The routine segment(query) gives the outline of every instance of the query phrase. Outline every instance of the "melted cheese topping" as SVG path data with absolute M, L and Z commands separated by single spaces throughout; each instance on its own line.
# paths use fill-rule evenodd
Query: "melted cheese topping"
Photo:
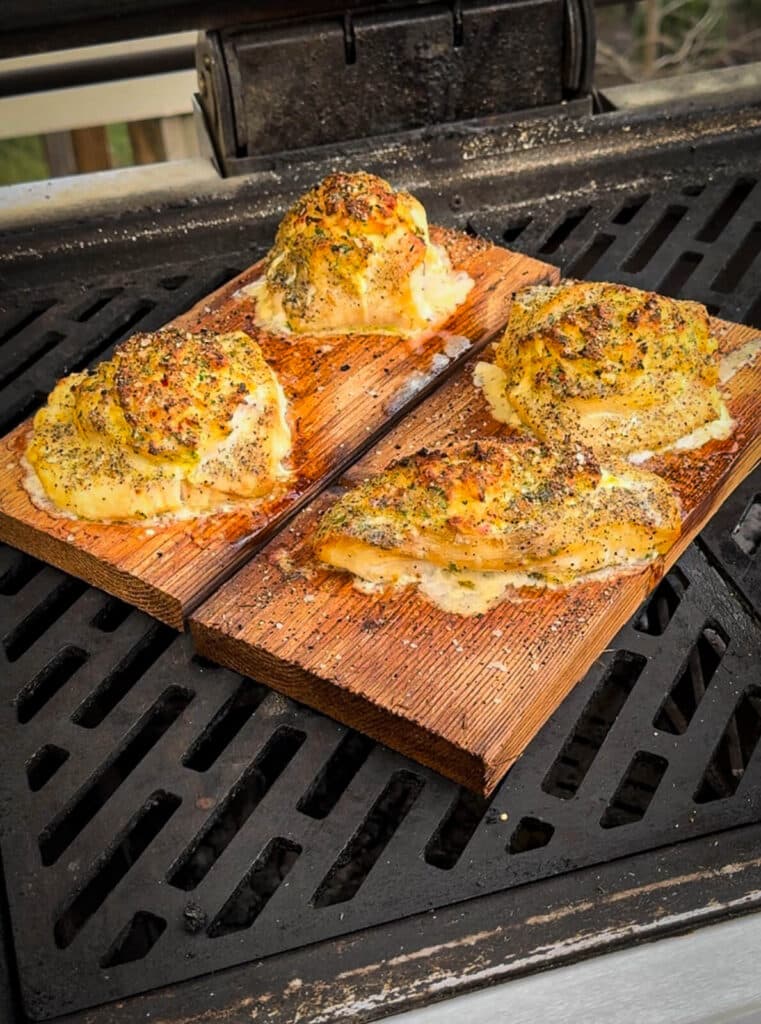
M 526 289 L 514 298 L 506 333 L 497 348 L 496 363 L 505 373 L 505 394 L 525 425 L 544 441 L 559 441 L 570 438 L 593 449 L 604 458 L 662 449 L 716 421 L 727 421 L 726 409 L 719 387 L 719 364 L 716 338 L 711 335 L 709 316 L 702 306 L 619 285 L 570 281 L 557 286 Z
M 422 205 L 408 193 L 394 191 L 386 181 L 364 172 L 331 175 L 300 199 L 283 217 L 274 245 L 266 259 L 263 277 L 241 291 L 256 300 L 256 321 L 272 331 L 300 333 L 383 333 L 395 336 L 416 334 L 444 322 L 466 297 L 474 283 L 467 273 L 453 271 L 447 252 L 430 241 L 426 216 Z
M 229 506 L 232 501 L 265 497 L 287 474 L 283 462 L 290 450 L 290 431 L 286 421 L 286 401 L 281 386 L 253 340 L 244 333 L 192 335 L 172 328 L 154 335 L 135 335 L 92 372 L 74 374 L 57 383 L 45 406 L 36 415 L 25 456 L 29 468 L 26 486 L 32 500 L 40 504 L 40 491 L 58 512 L 89 520 L 116 521 L 197 514 Z
M 502 599 L 509 588 L 568 586 L 604 569 L 631 570 L 667 550 L 680 532 L 679 506 L 667 484 L 658 477 L 621 463 L 601 469 L 591 452 L 578 449 L 551 450 L 525 434 L 514 433 L 508 440 L 461 444 L 440 452 L 425 451 L 403 459 L 346 494 L 322 517 L 315 540 L 315 554 L 324 563 L 349 572 L 372 585 L 405 586 L 413 584 L 446 609 L 471 614 Z

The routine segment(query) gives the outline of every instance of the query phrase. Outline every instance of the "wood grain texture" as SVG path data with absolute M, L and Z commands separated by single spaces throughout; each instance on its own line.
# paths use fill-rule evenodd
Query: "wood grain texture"
M 481 392 L 472 385 L 473 358 L 464 368 L 409 415 L 335 485 L 322 495 L 190 619 L 198 651 L 222 664 L 254 676 L 401 751 L 474 790 L 489 794 L 539 729 L 712 514 L 761 457 L 761 359 L 736 373 L 724 390 L 737 426 L 731 438 L 688 453 L 662 455 L 645 464 L 671 481 L 682 503 L 683 523 L 680 538 L 664 559 L 635 573 L 497 606 L 481 617 L 463 618 L 434 608 L 411 587 L 397 595 L 363 595 L 353 587 L 349 576 L 311 568 L 310 539 L 320 514 L 345 489 L 399 457 L 425 446 L 437 447 L 451 439 L 498 436 L 507 429 L 492 418 Z M 731 352 L 759 334 L 750 328 L 713 321 L 722 351 Z
M 410 340 L 380 335 L 300 337 L 294 341 L 253 326 L 254 300 L 235 294 L 261 274 L 256 264 L 172 322 L 191 330 L 206 328 L 221 332 L 243 328 L 257 340 L 268 363 L 275 369 L 287 395 L 293 443 L 287 489 L 257 504 L 240 505 L 232 512 L 161 525 L 96 523 L 54 516 L 34 507 L 22 485 L 19 458 L 26 445 L 30 420 L 0 441 L 0 538 L 137 606 L 176 628 L 183 628 L 184 616 L 237 568 L 297 509 L 467 356 L 457 355 L 459 339 L 468 338 L 473 349 L 480 348 L 496 335 L 505 322 L 511 294 L 528 283 L 557 279 L 557 271 L 548 265 L 455 232 L 432 227 L 431 237 L 447 248 L 455 268 L 468 271 L 475 283 L 466 301 L 443 326 L 428 336 Z

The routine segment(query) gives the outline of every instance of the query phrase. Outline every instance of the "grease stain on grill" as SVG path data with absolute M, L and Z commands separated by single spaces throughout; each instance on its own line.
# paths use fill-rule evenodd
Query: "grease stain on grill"
M 4 573 L 0 577 L 0 596 L 15 596 L 43 569 L 43 563 L 29 555 L 19 552 L 11 552 L 11 563 Z
M 45 632 L 83 595 L 88 588 L 84 582 L 71 578 L 65 578 L 4 638 L 3 644 L 8 661 L 13 662 L 17 660 L 42 637 Z
M 562 222 L 558 225 L 539 249 L 539 253 L 546 255 L 556 252 L 588 215 L 592 207 L 587 205 L 568 212 Z
M 554 826 L 538 818 L 527 816 L 522 819 L 513 833 L 506 847 L 507 852 L 511 854 L 518 854 L 545 847 L 550 841 L 555 831 Z
M 756 184 L 756 180 L 752 178 L 739 178 L 719 206 L 715 209 L 702 227 L 695 236 L 698 241 L 710 243 L 715 241 L 750 194 Z
M 109 950 L 100 961 L 101 968 L 106 969 L 145 958 L 167 928 L 167 921 L 163 918 L 146 911 L 138 911 L 119 934 Z
M 726 799 L 734 795 L 744 775 L 761 737 L 761 686 L 752 686 L 741 696 L 730 716 L 694 796 L 695 803 L 706 803 L 720 799 Z
M 630 223 L 650 198 L 650 194 L 645 194 L 627 199 L 619 208 L 611 219 L 611 222 L 618 225 L 626 225 Z
M 246 678 L 241 681 L 236 691 L 214 716 L 188 750 L 182 760 L 184 766 L 198 772 L 206 772 L 240 731 L 253 714 L 270 691 L 265 686 Z
M 672 204 L 665 211 L 631 255 L 623 264 L 623 269 L 629 272 L 635 273 L 644 269 L 678 225 L 686 214 L 688 208 L 682 205 Z
M 599 262 L 615 240 L 615 236 L 607 233 L 598 233 L 586 249 L 581 252 L 565 271 L 566 275 L 573 278 L 584 278 Z
M 167 688 L 131 730 L 127 737 L 40 834 L 38 842 L 43 866 L 54 864 L 140 763 L 161 739 L 190 703 L 194 696 L 193 692 L 175 685 Z
M 114 669 L 80 705 L 71 715 L 72 722 L 86 729 L 96 728 L 166 650 L 176 638 L 176 634 L 170 627 L 158 624 L 149 629 L 141 639 Z
M 288 727 L 278 727 L 197 835 L 170 869 L 167 880 L 172 886 L 187 891 L 195 889 L 226 849 L 293 758 L 306 738 L 304 732 Z
M 615 828 L 640 821 L 645 815 L 668 767 L 666 759 L 648 752 L 639 751 L 634 756 L 621 781 L 600 820 L 601 827 L 605 829 Z
M 676 565 L 664 577 L 633 619 L 634 630 L 652 636 L 659 636 L 664 633 L 682 601 L 689 586 L 689 581 L 682 571 Z
M 683 666 L 653 721 L 655 728 L 676 735 L 682 734 L 686 731 L 712 680 L 726 652 L 729 640 L 725 632 L 716 624 L 707 624 L 701 631 L 697 640 L 688 654 Z
M 320 770 L 310 787 L 297 804 L 297 809 L 302 813 L 316 819 L 324 819 L 333 809 L 376 745 L 371 739 L 351 730 L 344 735 L 333 753 Z
M 734 543 L 749 558 L 755 557 L 761 545 L 761 494 L 756 494 L 746 508 L 739 522 L 732 531 L 731 536 Z
M 209 937 L 214 938 L 249 928 L 254 922 L 292 869 L 302 851 L 301 845 L 284 838 L 278 837 L 271 840 L 254 862 L 252 866 L 208 928 Z
M 51 660 L 19 693 L 16 699 L 16 709 L 17 719 L 20 724 L 27 724 L 46 705 L 73 676 L 79 668 L 87 662 L 89 655 L 87 651 L 73 645 L 66 645 Z
M 132 868 L 182 803 L 180 796 L 159 789 L 152 794 L 117 837 L 113 844 L 96 862 L 82 888 L 69 899 L 54 924 L 54 940 L 59 949 L 65 949 L 72 943 L 80 931 L 106 900 L 109 894 Z
M 351 900 L 357 893 L 386 847 L 414 804 L 424 786 L 423 780 L 410 772 L 402 770 L 395 772 L 381 794 L 376 800 L 362 824 L 331 867 L 312 898 L 312 905 L 317 909 Z
M 47 744 L 38 749 L 26 765 L 26 771 L 29 788 L 33 792 L 37 792 L 45 786 L 70 756 L 68 751 L 54 744 Z
M 594 693 L 581 714 L 575 726 L 546 775 L 542 783 L 543 790 L 553 796 L 567 800 L 575 796 L 612 727 L 647 663 L 647 659 L 640 654 L 620 649 L 615 653 Z
M 484 816 L 490 804 L 490 800 L 462 788 L 426 846 L 423 857 L 427 863 L 442 870 L 449 870 L 455 866 Z
M 734 291 L 752 264 L 761 252 L 761 222 L 757 222 L 751 227 L 738 248 L 712 282 L 713 289 L 721 293 L 726 293 Z

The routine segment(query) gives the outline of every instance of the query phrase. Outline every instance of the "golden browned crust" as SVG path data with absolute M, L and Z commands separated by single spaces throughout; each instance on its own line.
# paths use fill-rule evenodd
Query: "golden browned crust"
M 288 444 L 281 389 L 256 344 L 242 331 L 217 336 L 211 332 L 192 334 L 173 327 L 155 333 L 134 335 L 92 372 L 74 374 L 58 382 L 45 407 L 36 414 L 26 455 L 48 497 L 59 508 L 84 518 L 130 519 L 181 510 L 187 505 L 203 509 L 227 498 L 256 496 L 273 488 L 278 466 Z
M 330 330 L 387 330 L 398 334 L 424 325 L 441 314 L 442 301 L 448 315 L 464 296 L 462 275 L 453 275 L 446 254 L 430 243 L 426 214 L 418 200 L 405 191 L 396 191 L 380 177 L 361 172 L 332 174 L 296 201 L 281 220 L 274 244 L 265 261 L 264 279 L 255 289 L 260 322 L 300 333 Z M 425 295 L 425 287 L 438 283 L 445 290 L 448 282 L 453 296 L 435 295 L 433 303 Z
M 718 388 L 717 344 L 711 334 L 708 314 L 703 306 L 620 285 L 596 282 L 568 281 L 558 286 L 528 289 L 516 295 L 505 334 L 498 347 L 496 361 L 506 375 L 506 396 L 524 423 L 543 439 L 573 439 L 605 454 L 621 454 L 662 447 L 722 416 L 723 405 Z
M 342 545 L 360 544 L 397 555 L 461 569 L 534 573 L 546 580 L 567 583 L 582 574 L 604 568 L 634 564 L 666 550 L 680 533 L 679 505 L 664 480 L 622 462 L 602 468 L 591 451 L 568 445 L 552 449 L 523 432 L 515 431 L 504 439 L 461 443 L 442 451 L 422 451 L 394 463 L 341 498 L 322 518 L 315 539 L 316 555 L 332 564 L 341 564 L 335 555 Z

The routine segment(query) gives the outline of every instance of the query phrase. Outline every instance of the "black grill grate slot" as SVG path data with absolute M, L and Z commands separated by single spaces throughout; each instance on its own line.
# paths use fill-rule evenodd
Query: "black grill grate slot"
M 272 840 L 256 860 L 247 874 L 225 904 L 208 929 L 211 938 L 250 928 L 291 870 L 301 854 L 301 846 L 288 840 L 279 837 Z
M 88 367 L 97 360 L 108 353 L 110 349 L 120 341 L 126 339 L 147 315 L 154 310 L 156 304 L 149 300 L 141 300 L 135 308 L 128 312 L 119 315 L 115 326 L 92 347 L 88 347 L 84 355 L 72 364 L 68 372 L 78 372 Z
M 424 854 L 427 863 L 444 870 L 448 870 L 454 867 L 487 811 L 490 801 L 466 790 L 462 789 L 447 814 L 427 845 Z
M 67 645 L 55 655 L 52 659 L 18 695 L 16 702 L 17 717 L 20 724 L 26 724 L 55 696 L 81 666 L 85 664 L 89 656 L 87 652 L 72 645 Z
M 510 243 L 516 241 L 531 223 L 531 218 L 527 217 L 507 226 L 502 233 L 502 238 L 505 243 Z
M 658 290 L 668 295 L 679 297 L 685 285 L 703 259 L 703 254 L 695 252 L 688 251 L 680 254 L 672 267 L 660 283 Z
M 13 552 L 11 564 L 0 576 L 0 596 L 15 596 L 32 580 L 43 567 L 42 563 L 28 555 L 18 552 Z M 6 552 L 10 553 L 11 549 L 5 548 Z
M 637 631 L 654 636 L 659 636 L 664 633 L 681 602 L 689 583 L 679 568 L 675 566 L 658 585 L 634 619 L 634 627 Z
M 62 949 L 68 947 L 83 927 L 152 842 L 181 804 L 180 798 L 173 794 L 157 790 L 145 803 L 128 825 L 115 844 L 96 864 L 88 880 L 80 891 L 67 905 L 56 921 L 54 931 L 56 945 Z
M 5 637 L 3 644 L 8 661 L 13 662 L 20 658 L 87 590 L 86 584 L 78 580 L 67 578 L 56 586 L 54 590 L 14 629 Z
M 761 545 L 761 495 L 754 496 L 731 535 L 734 542 L 743 553 L 752 558 L 756 555 Z
M 39 847 L 43 865 L 53 865 L 164 735 L 193 699 L 193 692 L 177 687 L 167 689 L 137 724 L 115 754 L 97 770 L 90 781 L 73 799 L 63 812 L 44 829 L 39 838 Z
M 675 230 L 687 212 L 687 206 L 674 204 L 669 206 L 641 243 L 635 250 L 630 258 L 624 263 L 623 268 L 630 272 L 639 272 L 650 262 L 661 247 L 669 238 Z
M 732 713 L 695 794 L 695 802 L 706 803 L 716 800 L 726 799 L 734 795 L 743 777 L 761 736 L 761 688 L 753 687 L 743 694 Z
M 300 812 L 317 819 L 325 818 L 332 810 L 373 749 L 375 744 L 365 736 L 349 730 L 344 736 L 336 749 L 316 777 L 306 794 L 302 797 L 297 806 Z
M 36 337 L 34 346 L 26 346 L 27 354 L 20 358 L 17 352 L 9 351 L 2 353 L 7 366 L 4 370 L 0 370 L 0 390 L 16 379 L 27 369 L 54 349 L 63 340 L 64 335 L 57 331 L 49 330 Z
M 585 206 L 567 214 L 563 220 L 555 229 L 544 244 L 539 249 L 540 254 L 544 255 L 548 255 L 557 251 L 563 243 L 581 223 L 591 210 L 591 206 Z
M 668 763 L 664 758 L 645 752 L 640 751 L 634 756 L 615 793 L 602 816 L 600 823 L 604 829 L 614 828 L 640 821 L 646 813 L 666 771 Z
M 24 311 L 20 310 L 15 314 L 11 314 L 8 320 L 3 322 L 0 332 L 0 346 L 4 345 L 30 325 L 44 313 L 57 303 L 52 299 L 45 302 L 31 302 Z
M 197 887 L 229 845 L 296 754 L 305 739 L 305 734 L 282 726 L 271 737 L 246 771 L 169 873 L 168 880 L 171 885 L 190 892 Z
M 194 771 L 203 772 L 208 770 L 240 731 L 256 710 L 269 692 L 265 687 L 248 679 L 243 679 L 235 694 L 228 700 L 190 748 L 183 759 L 183 764 Z
M 92 619 L 92 624 L 95 628 L 107 633 L 112 633 L 123 624 L 132 611 L 132 607 L 119 599 L 114 597 L 110 597 Z
M 26 766 L 28 784 L 31 792 L 37 792 L 45 786 L 69 757 L 69 752 L 53 744 L 46 744 L 35 753 Z
M 80 308 L 73 314 L 72 318 L 80 323 L 86 322 L 95 316 L 110 303 L 111 300 L 123 292 L 123 288 L 113 288 L 99 293 L 94 297 L 88 297 Z
M 750 194 L 756 183 L 755 179 L 749 178 L 741 178 L 734 185 L 720 205 L 713 211 L 708 219 L 696 236 L 697 240 L 703 242 L 714 242 L 737 212 Z
M 621 225 L 625 225 L 629 224 L 643 207 L 650 197 L 649 194 L 628 198 L 620 207 L 611 219 L 614 224 Z
M 158 625 L 146 633 L 141 640 L 103 681 L 72 714 L 72 721 L 84 728 L 92 729 L 100 725 L 103 720 L 124 697 L 149 668 L 167 649 L 173 640 L 175 635 L 171 629 L 162 625 Z M 109 623 L 111 613 L 107 604 L 101 612 Z
M 513 833 L 507 847 L 507 851 L 511 854 L 518 854 L 545 847 L 550 841 L 555 831 L 554 827 L 549 823 L 533 817 L 525 817 L 520 821 L 518 826 Z
M 705 625 L 688 655 L 685 663 L 654 720 L 654 726 L 663 731 L 678 735 L 686 731 L 712 680 L 727 648 L 728 638 L 721 628 L 715 625 Z
M 736 251 L 731 257 L 714 280 L 712 285 L 715 291 L 722 293 L 734 291 L 741 282 L 744 276 L 761 251 L 761 223 L 755 223 L 750 229 Z
M 616 652 L 606 671 L 598 688 L 584 710 L 575 727 L 544 780 L 543 789 L 552 795 L 567 800 L 576 794 L 647 662 L 646 658 L 636 653 L 621 650 Z
M 344 849 L 316 891 L 312 901 L 314 907 L 325 907 L 353 899 L 421 792 L 424 782 L 410 772 L 403 771 L 395 773 L 381 795 L 376 801 L 359 830 Z
M 567 271 L 568 276 L 572 278 L 584 278 L 599 262 L 615 241 L 615 236 L 604 233 L 598 233 L 585 251 L 570 264 Z
M 151 950 L 166 929 L 167 923 L 163 918 L 149 912 L 138 911 L 122 931 L 101 961 L 101 967 L 106 969 L 143 959 Z

